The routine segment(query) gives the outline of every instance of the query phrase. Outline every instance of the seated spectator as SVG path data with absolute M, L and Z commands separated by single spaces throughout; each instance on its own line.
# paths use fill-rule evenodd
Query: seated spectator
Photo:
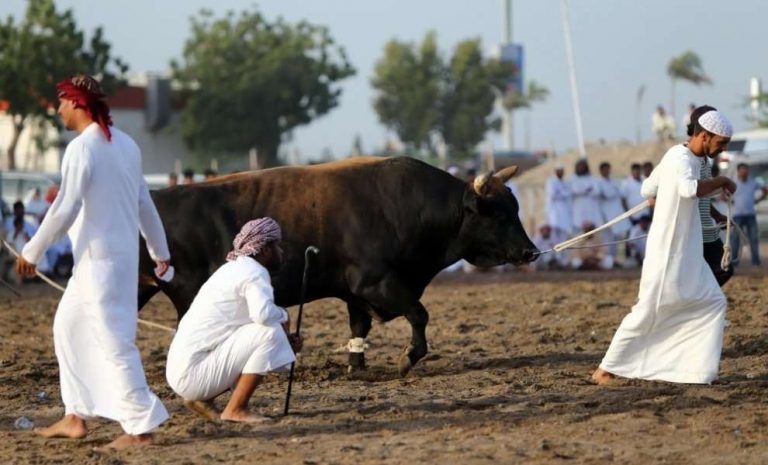
M 26 215 L 31 215 L 38 226 L 41 223 L 42 217 L 48 209 L 49 205 L 42 196 L 40 188 L 34 188 L 28 195 L 24 204 L 25 204 Z
M 190 168 L 183 170 L 183 184 L 193 184 L 194 182 L 194 170 Z
M 599 247 L 598 245 L 602 243 L 602 238 L 600 234 L 595 234 L 578 243 L 575 247 L 571 249 L 571 268 L 581 270 L 608 270 L 613 268 L 614 264 L 614 259 L 609 252 L 608 247 Z M 588 232 L 595 228 L 594 224 L 590 222 L 584 222 L 582 229 L 584 233 Z
M 535 270 L 543 270 L 564 269 L 567 265 L 567 258 L 563 253 L 553 252 L 541 254 L 532 265 Z M 545 224 L 540 227 L 538 233 L 533 237 L 533 242 L 540 251 L 546 251 L 552 249 L 558 242 L 555 237 L 551 225 Z
M 205 181 L 215 179 L 218 175 L 218 173 L 214 170 L 210 168 L 209 168 L 204 171 L 204 177 Z
M 52 204 L 59 191 L 60 188 L 58 184 L 52 184 L 48 189 L 46 193 L 45 200 L 49 206 Z
M 627 242 L 628 260 L 634 260 L 638 267 L 642 265 L 645 256 L 647 237 L 643 237 L 642 239 L 631 240 Z M 638 223 L 631 228 L 628 235 L 629 239 L 640 237 L 648 234 L 651 222 L 650 216 L 644 215 L 639 219 Z
M 24 220 L 23 216 L 16 216 L 12 218 L 8 218 L 12 221 L 12 230 L 6 232 L 6 240 L 14 249 L 18 251 L 22 250 L 24 246 L 31 238 L 34 233 L 30 234 L 31 229 L 28 227 L 29 223 Z M 3 263 L 2 275 L 3 279 L 7 279 L 9 272 L 12 276 L 12 280 L 18 284 L 23 280 L 15 273 L 15 257 L 10 254 L 6 254 Z M 47 262 L 44 257 L 38 265 L 38 269 L 43 270 L 48 266 Z
M 37 232 L 37 227 L 33 224 L 25 219 L 26 212 L 24 204 L 20 201 L 16 201 L 13 205 L 13 216 L 5 219 L 3 231 L 5 239 L 10 242 L 14 236 L 15 228 L 14 224 L 17 218 L 21 218 L 21 223 L 25 233 L 31 238 Z
M 178 185 L 178 177 L 177 173 L 173 172 L 170 172 L 168 178 L 168 187 L 173 187 L 177 185 Z

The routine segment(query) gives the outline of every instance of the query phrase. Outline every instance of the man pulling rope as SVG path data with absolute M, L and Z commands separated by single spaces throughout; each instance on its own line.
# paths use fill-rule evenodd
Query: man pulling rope
M 36 432 L 45 437 L 83 438 L 87 435 L 86 420 L 95 417 L 105 417 L 119 422 L 125 433 L 106 447 L 113 448 L 150 445 L 154 442 L 153 431 L 168 418 L 168 412 L 147 385 L 136 343 L 139 230 L 145 238 L 150 255 L 157 264 L 157 274 L 162 277 L 168 271 L 170 256 L 164 230 L 142 174 L 140 149 L 129 136 L 113 127 L 100 85 L 93 77 L 80 75 L 61 82 L 56 86 L 60 103 L 58 111 L 64 125 L 80 134 L 67 146 L 62 162 L 61 188 L 38 231 L 26 245 L 17 259 L 17 271 L 22 278 L 36 275 L 36 266 L 48 247 L 68 231 L 73 243 L 74 271 L 57 309 L 53 327 L 55 352 L 59 363 L 62 397 L 65 408 L 65 418 Z

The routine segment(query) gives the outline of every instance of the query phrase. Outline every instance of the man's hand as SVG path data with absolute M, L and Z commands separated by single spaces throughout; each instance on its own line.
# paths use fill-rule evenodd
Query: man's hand
M 728 178 L 724 176 L 717 176 L 722 179 L 722 186 L 723 190 L 729 192 L 729 193 L 733 193 L 735 192 L 737 187 L 736 186 L 735 182 Z
M 16 271 L 19 276 L 23 278 L 33 278 L 36 274 L 36 265 L 27 261 L 19 254 L 16 261 Z
M 649 207 L 653 207 L 654 206 L 656 202 L 656 198 L 655 197 L 651 197 L 647 199 L 649 203 Z
M 289 334 L 288 337 L 289 341 L 294 353 L 300 353 L 303 347 L 303 339 L 299 333 L 295 333 L 293 334 Z
M 168 270 L 170 265 L 170 260 L 156 260 L 155 263 L 156 263 L 155 272 L 156 276 L 161 278 Z

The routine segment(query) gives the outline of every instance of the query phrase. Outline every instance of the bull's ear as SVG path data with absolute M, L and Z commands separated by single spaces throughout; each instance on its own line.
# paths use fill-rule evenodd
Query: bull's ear
M 477 194 L 471 189 L 465 190 L 463 200 L 464 208 L 473 212 L 476 213 L 478 212 L 478 206 L 479 198 Z
M 503 169 L 493 176 L 500 179 L 502 183 L 505 183 L 518 172 L 519 166 L 513 165 Z
M 473 186 L 474 191 L 480 196 L 485 196 L 489 194 L 491 190 L 491 186 L 490 182 L 493 172 L 490 172 L 485 174 L 479 175 L 474 179 Z

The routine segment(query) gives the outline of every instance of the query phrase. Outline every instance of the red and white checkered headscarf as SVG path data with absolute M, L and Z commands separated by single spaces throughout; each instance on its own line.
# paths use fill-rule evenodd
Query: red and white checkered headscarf
M 233 261 L 240 256 L 250 256 L 259 253 L 265 245 L 281 239 L 281 229 L 276 221 L 269 217 L 265 217 L 250 221 L 244 225 L 233 241 L 233 249 L 226 257 L 227 261 Z
M 77 75 L 61 81 L 56 85 L 58 98 L 74 101 L 76 108 L 81 108 L 87 112 L 93 121 L 97 123 L 100 127 L 108 141 L 111 140 L 111 132 L 109 128 L 112 124 L 109 107 L 105 101 L 105 96 L 98 81 L 93 77 L 86 75 Z

